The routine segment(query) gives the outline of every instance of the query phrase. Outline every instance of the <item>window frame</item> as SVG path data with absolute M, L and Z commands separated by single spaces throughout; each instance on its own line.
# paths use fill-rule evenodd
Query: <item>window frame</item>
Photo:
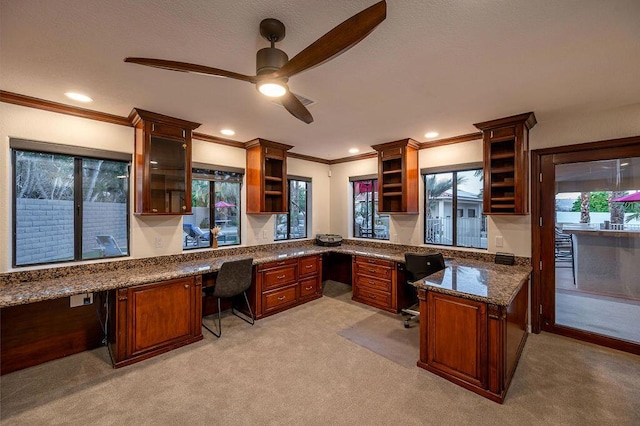
M 423 226 L 424 230 L 423 239 L 424 244 L 448 247 L 458 247 L 482 250 L 488 250 L 488 235 L 487 238 L 487 247 L 479 247 L 460 245 L 458 243 L 458 229 L 457 223 L 459 218 L 458 213 L 458 187 L 457 176 L 459 172 L 466 172 L 480 170 L 482 178 L 484 178 L 484 166 L 482 162 L 474 162 L 455 165 L 429 168 L 424 168 L 420 170 L 423 182 Z M 452 173 L 452 185 L 451 190 L 452 194 L 452 213 L 451 217 L 452 223 L 452 244 L 447 244 L 428 242 L 427 237 L 428 232 L 427 221 L 428 216 L 427 211 L 428 207 L 427 188 L 427 175 Z M 481 210 L 480 213 L 476 218 L 480 218 L 481 222 L 487 220 L 487 216 Z M 464 209 L 462 209 L 463 213 L 464 216 Z M 455 216 L 453 212 L 456 212 Z
M 378 184 L 378 174 L 374 175 L 370 175 L 350 177 L 349 180 L 351 184 L 352 196 L 351 198 L 352 220 L 351 232 L 354 238 L 360 238 L 370 240 L 390 241 L 390 229 L 387 229 L 386 238 L 376 237 L 375 228 L 375 222 L 376 216 L 389 218 L 391 216 L 387 214 L 380 214 L 375 198 L 375 193 L 378 191 L 371 191 L 373 198 L 371 201 L 373 209 L 371 216 L 371 222 L 369 226 L 372 231 L 370 236 L 356 236 L 356 205 L 355 196 L 356 198 L 355 185 L 358 182 L 362 182 L 371 181 L 371 186 L 373 190 Z
M 182 245 L 183 252 L 198 249 L 211 249 L 213 245 L 213 238 L 211 238 L 211 220 L 215 225 L 216 184 L 225 183 L 236 183 L 239 185 L 238 192 L 238 197 L 236 206 L 238 214 L 237 237 L 238 242 L 231 244 L 222 244 L 217 247 L 223 247 L 240 246 L 242 243 L 241 237 L 242 221 L 242 207 L 241 209 L 243 183 L 245 174 L 245 170 L 240 168 L 192 162 L 192 172 L 191 183 L 193 192 L 193 180 L 209 181 L 209 230 L 209 244 L 206 246 L 197 246 L 191 247 Z M 223 173 L 229 173 L 239 175 L 229 180 L 220 179 L 216 178 L 225 174 Z M 191 200 L 196 200 L 193 196 Z
M 312 185 L 312 179 L 307 177 L 288 175 L 287 178 L 287 203 L 288 209 L 287 213 L 275 214 L 274 235 L 274 241 L 300 240 L 309 238 L 309 212 L 311 197 Z M 291 237 L 291 210 L 292 203 L 291 199 L 292 189 L 292 182 L 302 182 L 306 184 L 305 234 L 303 237 Z M 278 217 L 283 216 L 284 214 L 287 217 L 286 222 L 287 226 L 286 229 L 285 238 L 277 238 Z
M 61 264 L 109 259 L 115 259 L 132 256 L 130 248 L 131 243 L 130 226 L 131 204 L 131 154 L 108 151 L 90 148 L 11 138 L 10 142 L 12 197 L 11 201 L 12 205 L 11 234 L 12 256 L 11 263 L 13 268 L 19 268 L 46 265 Z M 17 264 L 17 194 L 16 190 L 17 178 L 16 170 L 17 152 L 24 152 L 71 157 L 74 165 L 73 176 L 73 209 L 74 232 L 73 239 L 73 259 Z M 95 258 L 83 258 L 83 215 L 84 211 L 83 182 L 83 160 L 100 160 L 114 162 L 120 162 L 126 165 L 127 174 L 125 212 L 126 233 L 127 237 L 125 254 Z

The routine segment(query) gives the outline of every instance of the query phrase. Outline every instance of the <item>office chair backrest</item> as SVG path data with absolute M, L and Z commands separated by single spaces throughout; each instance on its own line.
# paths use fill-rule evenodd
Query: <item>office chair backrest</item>
M 253 258 L 231 261 L 223 263 L 216 279 L 216 283 L 212 295 L 216 297 L 232 297 L 241 294 L 252 285 Z
M 433 253 L 429 254 L 417 253 L 405 253 L 405 267 L 407 280 L 411 282 L 419 280 L 427 276 L 444 269 L 445 265 L 444 259 L 442 253 Z

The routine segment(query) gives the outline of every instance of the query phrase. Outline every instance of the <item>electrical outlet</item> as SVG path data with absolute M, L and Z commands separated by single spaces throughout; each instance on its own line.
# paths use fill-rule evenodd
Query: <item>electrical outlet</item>
M 498 247 L 503 247 L 503 237 L 501 236 L 496 236 L 495 239 L 495 246 Z
M 393 234 L 392 237 L 392 241 L 397 243 L 398 241 L 398 236 L 397 234 Z
M 263 239 L 267 239 L 268 237 L 268 232 L 267 230 L 263 230 Z
M 93 303 L 93 293 L 84 293 L 86 294 L 82 294 L 70 296 L 70 307 L 76 307 L 80 306 L 89 305 Z
M 157 249 L 161 249 L 163 246 L 163 241 L 162 237 L 155 237 L 155 241 L 154 241 L 156 250 Z

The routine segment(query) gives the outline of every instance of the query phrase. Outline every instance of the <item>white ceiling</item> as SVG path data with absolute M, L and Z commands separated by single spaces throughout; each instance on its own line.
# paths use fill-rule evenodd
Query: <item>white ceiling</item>
M 255 52 L 268 44 L 259 36 L 258 25 L 263 18 L 274 17 L 286 24 L 287 37 L 277 46 L 292 56 L 355 13 L 373 4 L 377 0 L 134 0 L 1 0 L 0 89 L 123 116 L 137 107 L 203 124 L 197 131 L 219 137 L 223 127 L 236 129 L 234 139 L 243 142 L 258 137 L 294 145 L 293 152 L 329 159 L 346 157 L 348 148 L 357 147 L 363 152 L 372 151 L 370 145 L 409 137 L 425 142 L 424 132 L 435 130 L 444 138 L 478 131 L 471 124 L 534 110 L 539 123 L 572 114 L 615 108 L 640 102 L 640 0 L 388 0 L 387 19 L 357 46 L 329 62 L 293 77 L 288 83 L 293 91 L 317 102 L 309 108 L 316 122 L 306 125 L 272 103 L 247 82 L 160 70 L 122 62 L 126 56 L 151 57 L 196 63 L 251 75 L 255 75 Z M 90 105 L 72 102 L 62 94 L 68 91 L 85 92 L 95 100 Z

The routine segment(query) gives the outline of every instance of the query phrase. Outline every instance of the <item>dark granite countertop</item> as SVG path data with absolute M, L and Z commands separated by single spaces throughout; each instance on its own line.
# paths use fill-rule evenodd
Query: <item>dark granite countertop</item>
M 423 288 L 427 290 L 503 306 L 508 306 L 521 287 L 527 280 L 532 270 L 531 266 L 512 266 L 502 265 L 465 259 L 451 259 L 446 261 L 446 268 L 423 279 L 412 283 L 418 288 Z
M 314 245 L 309 241 L 303 241 L 298 243 L 243 247 L 155 258 L 131 259 L 127 260 L 21 272 L 4 274 L 0 278 L 0 308 L 71 296 L 72 295 L 110 290 L 161 281 L 216 272 L 225 261 L 252 257 L 255 265 L 291 258 L 295 258 L 328 252 L 375 257 L 404 263 L 404 251 L 435 251 L 432 249 L 394 245 L 374 242 L 369 244 L 347 243 L 337 247 L 322 247 Z M 494 269 L 513 268 L 479 262 L 489 271 Z M 490 255 L 482 253 L 472 253 L 468 255 L 483 258 Z M 437 275 L 431 275 L 430 279 L 437 279 Z M 502 275 L 502 271 L 495 274 Z

